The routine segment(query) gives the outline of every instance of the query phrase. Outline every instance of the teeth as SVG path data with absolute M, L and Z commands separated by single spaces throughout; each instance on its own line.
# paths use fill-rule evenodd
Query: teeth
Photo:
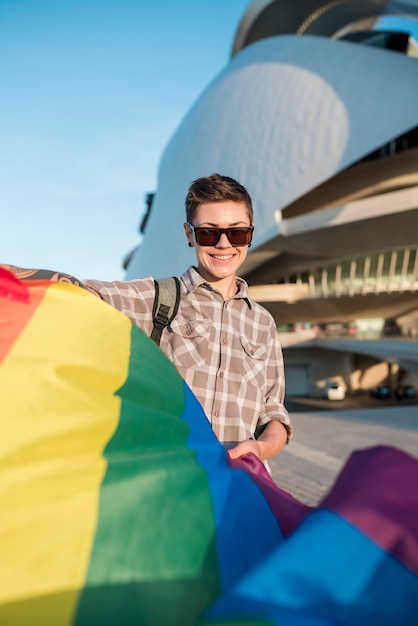
M 218 260 L 228 260 L 234 257 L 232 256 L 234 255 L 212 255 L 213 257 L 214 258 Z

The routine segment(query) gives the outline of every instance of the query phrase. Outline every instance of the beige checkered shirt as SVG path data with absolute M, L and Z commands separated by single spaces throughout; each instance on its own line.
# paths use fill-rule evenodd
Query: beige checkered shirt
M 237 278 L 238 292 L 234 298 L 224 301 L 222 295 L 202 278 L 193 266 L 181 276 L 181 298 L 178 313 L 168 329 L 163 330 L 160 348 L 174 364 L 201 404 L 219 440 L 229 447 L 258 434 L 269 421 L 277 419 L 283 423 L 290 438 L 292 429 L 288 413 L 284 405 L 284 395 L 285 385 L 282 352 L 277 339 L 274 320 L 266 310 L 248 297 L 248 286 L 244 280 Z M 125 314 L 149 336 L 152 330 L 152 314 L 155 292 L 154 281 L 151 277 L 125 282 L 105 282 L 94 280 L 84 281 L 84 285 L 91 291 Z

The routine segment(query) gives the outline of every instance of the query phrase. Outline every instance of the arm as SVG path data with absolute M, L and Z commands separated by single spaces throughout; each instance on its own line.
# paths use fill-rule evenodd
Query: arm
M 235 459 L 246 453 L 251 452 L 255 454 L 262 461 L 272 457 L 279 453 L 283 448 L 287 442 L 288 434 L 284 425 L 278 420 L 273 420 L 267 424 L 262 433 L 257 440 L 250 439 L 240 443 L 229 451 L 231 458 Z
M 20 268 L 12 265 L 0 264 L 0 266 L 9 271 L 20 280 L 48 280 L 52 282 L 64 282 L 71 283 L 78 286 L 83 287 L 83 283 L 75 277 L 71 275 L 49 270 Z

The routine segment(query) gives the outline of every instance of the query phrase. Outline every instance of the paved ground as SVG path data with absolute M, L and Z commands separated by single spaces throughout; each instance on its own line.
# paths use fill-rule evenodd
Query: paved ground
M 393 404 L 385 407 L 330 410 L 316 406 L 309 405 L 306 412 L 300 410 L 303 404 L 286 403 L 294 424 L 295 434 L 290 444 L 275 458 L 269 461 L 273 477 L 277 484 L 303 502 L 309 505 L 316 505 L 330 488 L 352 451 L 383 444 L 392 445 L 418 457 L 418 404 Z

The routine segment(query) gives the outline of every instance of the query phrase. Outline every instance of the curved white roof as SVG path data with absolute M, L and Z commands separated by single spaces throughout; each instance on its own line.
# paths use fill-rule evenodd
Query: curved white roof
M 194 259 L 183 234 L 184 200 L 189 185 L 195 178 L 217 172 L 234 177 L 246 186 L 254 201 L 256 228 L 253 249 L 280 233 L 280 210 L 365 155 L 397 136 L 418 125 L 418 61 L 398 53 L 312 36 L 280 36 L 262 40 L 242 50 L 213 82 L 190 110 L 167 146 L 160 164 L 157 192 L 143 241 L 135 253 L 127 271 L 127 279 L 150 274 L 161 276 L 181 273 Z
M 237 29 L 232 51 L 232 57 L 245 47 L 264 38 L 286 34 L 306 34 L 337 38 L 341 35 L 360 28 L 370 29 L 379 17 L 386 15 L 399 15 L 411 17 L 418 17 L 418 0 L 412 0 L 296 0 L 253 0 L 247 8 Z

